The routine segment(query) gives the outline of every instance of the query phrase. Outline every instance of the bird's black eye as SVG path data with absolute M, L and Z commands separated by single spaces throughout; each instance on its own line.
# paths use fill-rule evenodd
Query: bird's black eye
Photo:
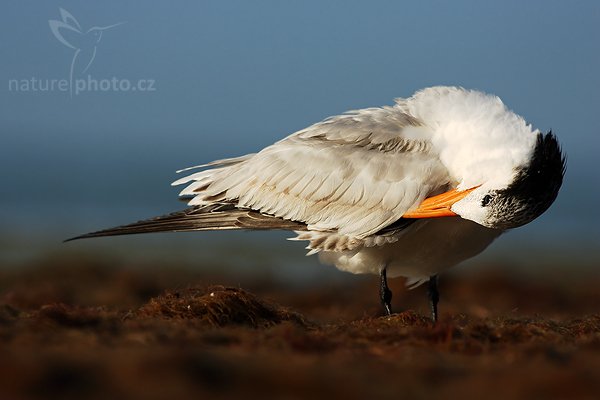
M 488 194 L 489 195 L 485 195 L 482 200 L 482 203 L 481 203 L 483 207 L 487 206 L 490 202 L 492 198 L 492 196 Z

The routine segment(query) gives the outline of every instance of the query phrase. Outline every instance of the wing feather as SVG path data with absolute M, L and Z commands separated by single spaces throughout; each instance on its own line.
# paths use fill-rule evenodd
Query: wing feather
M 231 204 L 211 204 L 213 205 L 191 207 L 184 210 L 126 225 L 120 226 L 86 234 L 65 240 L 68 241 L 86 238 L 157 232 L 174 232 L 216 230 L 233 230 L 242 229 L 263 230 L 278 229 L 302 231 L 306 230 L 306 226 L 299 222 L 290 221 L 261 213 L 256 211 L 240 209 Z
M 251 156 L 222 161 L 215 164 L 213 169 L 202 171 L 180 179 L 174 183 L 191 183 L 181 194 L 194 195 L 189 205 L 205 205 L 215 201 L 233 203 L 240 207 L 259 211 L 282 219 L 306 223 L 309 229 L 325 231 L 337 231 L 346 236 L 361 239 L 373 234 L 400 219 L 404 213 L 421 202 L 425 197 L 450 185 L 448 173 L 429 143 L 432 131 L 418 120 L 403 112 L 397 106 L 359 110 L 330 118 L 297 132 Z

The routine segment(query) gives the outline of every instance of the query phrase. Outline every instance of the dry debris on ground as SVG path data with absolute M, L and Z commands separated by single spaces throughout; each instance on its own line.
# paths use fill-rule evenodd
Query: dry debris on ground
M 210 398 L 353 398 L 454 398 L 599 398 L 600 391 L 600 315 L 595 308 L 599 303 L 598 280 L 585 279 L 562 286 L 553 281 L 533 284 L 492 273 L 467 279 L 450 279 L 444 285 L 441 321 L 434 326 L 426 315 L 425 295 L 418 290 L 406 293 L 399 282 L 394 283 L 395 305 L 404 304 L 418 311 L 403 311 L 389 317 L 378 316 L 380 306 L 376 302 L 376 280 L 359 280 L 351 286 L 285 291 L 267 283 L 251 284 L 252 292 L 233 285 L 217 286 L 206 284 L 224 279 L 185 271 L 113 269 L 105 265 L 44 266 L 37 269 L 3 272 L 0 296 L 0 398 L 89 398 L 186 398 L 204 395 Z

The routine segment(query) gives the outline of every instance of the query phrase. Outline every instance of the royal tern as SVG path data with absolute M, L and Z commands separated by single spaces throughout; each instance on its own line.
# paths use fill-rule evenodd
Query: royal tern
M 348 272 L 380 274 L 380 298 L 387 314 L 391 313 L 391 292 L 387 285 L 387 277 L 406 277 L 409 287 L 427 282 L 432 318 L 436 322 L 438 298 L 437 275 L 442 271 L 478 254 L 506 230 L 524 225 L 541 215 L 554 201 L 562 184 L 565 168 L 565 158 L 555 137 L 551 132 L 543 134 L 505 106 L 498 97 L 457 87 L 433 87 L 416 92 L 412 97 L 396 99 L 394 105 L 350 111 L 324 120 L 292 134 L 254 154 L 215 161 L 183 170 L 201 170 L 175 181 L 173 185 L 188 184 L 179 195 L 188 201 L 189 208 L 175 213 L 83 235 L 73 239 L 149 232 L 242 229 L 281 229 L 295 231 L 295 240 L 308 241 L 309 254 L 318 253 L 321 261 Z

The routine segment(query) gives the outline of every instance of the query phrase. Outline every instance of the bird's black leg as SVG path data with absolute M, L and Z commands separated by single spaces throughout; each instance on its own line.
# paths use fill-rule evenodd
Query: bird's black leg
M 436 274 L 430 277 L 428 284 L 428 296 L 430 304 L 431 314 L 432 319 L 435 324 L 438 319 L 438 312 L 437 308 L 439 300 L 439 294 L 437 284 L 438 278 Z
M 386 268 L 383 268 L 380 273 L 380 298 L 383 305 L 386 313 L 388 316 L 392 314 L 391 304 L 392 294 L 391 290 L 388 287 L 387 283 Z

